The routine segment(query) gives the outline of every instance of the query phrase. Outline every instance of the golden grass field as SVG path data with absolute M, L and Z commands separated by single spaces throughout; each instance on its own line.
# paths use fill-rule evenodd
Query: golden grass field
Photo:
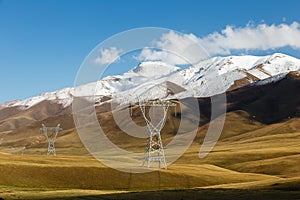
M 92 157 L 79 145 L 72 148 L 57 147 L 57 156 L 49 155 L 44 155 L 46 148 L 46 142 L 42 143 L 40 148 L 30 149 L 23 155 L 17 155 L 9 153 L 0 153 L 0 197 L 7 199 L 31 199 L 80 197 L 84 199 L 100 197 L 111 199 L 117 198 L 136 199 L 142 198 L 142 194 L 149 195 L 149 193 L 130 193 L 137 191 L 162 191 L 155 194 L 160 196 L 169 195 L 182 196 L 186 199 L 193 199 L 190 195 L 194 195 L 195 199 L 203 194 L 220 196 L 225 198 L 226 191 L 235 196 L 239 194 L 243 197 L 251 195 L 253 191 L 260 191 L 253 194 L 253 198 L 259 194 L 272 196 L 274 192 L 276 197 L 282 197 L 293 198 L 300 195 L 298 191 L 300 187 L 300 144 L 299 119 L 297 118 L 271 125 L 264 125 L 258 122 L 248 122 L 246 113 L 240 112 L 230 112 L 228 116 L 223 130 L 221 139 L 210 154 L 202 160 L 198 156 L 202 136 L 205 131 L 205 126 L 199 129 L 198 137 L 182 157 L 174 163 L 169 166 L 167 170 L 163 169 L 143 174 L 126 173 L 108 168 Z M 66 142 L 70 136 L 62 136 L 57 139 L 58 144 Z M 72 155 L 71 151 L 80 152 L 80 155 Z M 249 194 L 244 192 L 250 190 Z M 192 189 L 187 191 L 182 189 Z M 269 192 L 264 190 L 273 190 Z M 295 191 L 286 193 L 286 191 Z M 2 151 L 6 150 L 2 147 Z M 177 193 L 174 191 L 182 191 Z

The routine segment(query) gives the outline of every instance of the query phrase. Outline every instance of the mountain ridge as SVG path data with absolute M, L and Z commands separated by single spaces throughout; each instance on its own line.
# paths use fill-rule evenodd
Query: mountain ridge
M 97 82 L 70 88 L 65 88 L 52 92 L 47 92 L 28 99 L 11 101 L 0 104 L 0 110 L 6 108 L 17 107 L 18 109 L 25 110 L 35 105 L 44 101 L 48 101 L 60 104 L 65 108 L 69 106 L 73 101 L 73 97 L 77 95 L 82 96 L 91 96 L 89 91 L 96 91 L 95 96 L 99 96 L 98 102 L 100 104 L 113 98 L 118 100 L 118 102 L 125 102 L 134 101 L 132 94 L 138 96 L 142 96 L 145 90 L 150 90 L 149 95 L 144 99 L 148 100 L 160 98 L 165 99 L 193 97 L 207 97 L 248 85 L 255 84 L 266 84 L 270 82 L 275 82 L 285 77 L 289 72 L 300 70 L 300 60 L 296 58 L 280 53 L 276 53 L 268 56 L 238 56 L 216 57 L 210 58 L 190 67 L 183 69 L 164 63 L 157 61 L 145 61 L 124 74 L 105 77 Z M 167 85 L 167 81 L 175 84 L 187 90 L 171 95 L 162 90 L 158 92 L 151 92 L 151 87 L 161 84 Z M 215 78 L 216 74 L 224 85 L 216 84 Z

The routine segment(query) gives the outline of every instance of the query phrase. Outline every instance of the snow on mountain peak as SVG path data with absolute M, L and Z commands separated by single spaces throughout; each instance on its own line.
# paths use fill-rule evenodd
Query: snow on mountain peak
M 145 61 L 147 62 L 142 62 L 136 67 L 131 70 L 131 72 L 133 72 L 141 76 L 148 77 L 160 77 L 168 75 L 171 73 L 173 73 L 179 70 L 180 68 L 163 62 L 157 61 Z
M 277 81 L 291 71 L 296 71 L 300 70 L 300 60 L 296 58 L 280 53 L 276 53 L 268 56 L 249 56 L 251 55 L 239 56 L 214 57 L 201 62 L 193 66 L 183 69 L 172 65 L 157 61 L 151 61 L 143 62 L 131 70 L 121 75 L 109 76 L 97 82 L 84 85 L 73 88 L 67 88 L 53 92 L 49 92 L 27 99 L 8 102 L 0 105 L 0 109 L 7 107 L 13 107 L 17 106 L 22 109 L 26 109 L 39 103 L 46 100 L 52 101 L 61 104 L 65 107 L 69 106 L 73 100 L 73 96 L 90 96 L 93 94 L 100 97 L 111 97 L 120 102 L 127 102 L 133 94 L 137 96 L 147 94 L 147 99 L 166 98 L 205 97 L 215 95 L 224 92 L 228 89 L 233 87 L 236 81 L 243 79 L 250 84 L 257 82 L 260 84 L 266 84 L 270 82 Z M 177 94 L 165 96 L 162 90 L 152 91 L 151 87 L 159 84 L 163 85 L 168 82 L 174 83 L 180 87 L 185 88 L 185 91 Z M 219 76 L 222 81 L 223 85 L 216 83 L 215 76 Z
M 63 105 L 63 107 L 66 107 L 72 103 L 72 93 L 71 95 L 72 88 L 66 88 L 53 92 L 49 92 L 43 93 L 37 96 L 23 100 L 18 100 L 7 102 L 1 105 L 0 104 L 0 108 L 7 107 L 19 107 L 22 109 L 26 109 L 39 103 L 46 100 L 52 101 L 56 101 L 58 103 Z

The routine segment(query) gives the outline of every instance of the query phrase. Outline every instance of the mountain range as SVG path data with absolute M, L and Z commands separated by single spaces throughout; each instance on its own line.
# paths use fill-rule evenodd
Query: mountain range
M 23 100 L 18 100 L 7 102 L 0 104 L 0 109 L 11 108 L 17 108 L 21 110 L 26 110 L 44 101 L 49 101 L 61 105 L 65 108 L 71 104 L 74 96 L 86 96 L 86 91 L 90 92 L 91 88 L 95 91 L 93 95 L 98 96 L 101 103 L 112 98 L 118 99 L 123 103 L 125 99 L 129 100 L 133 93 L 141 98 L 151 99 L 164 98 L 173 99 L 177 98 L 198 97 L 208 97 L 244 86 L 258 84 L 262 85 L 277 81 L 283 78 L 290 72 L 300 70 L 300 60 L 284 54 L 276 53 L 268 56 L 242 56 L 214 57 L 187 68 L 181 69 L 178 67 L 157 61 L 142 62 L 131 70 L 121 75 L 108 76 L 97 82 L 79 86 L 76 88 L 65 88 L 57 91 L 44 93 L 34 97 Z M 179 91 L 179 94 L 166 94 L 166 89 L 169 82 L 184 88 L 186 91 Z M 220 82 L 215 81 L 217 75 L 222 84 L 218 85 Z M 156 87 L 161 84 L 166 84 L 164 88 Z M 75 94 L 75 90 L 82 91 Z
M 77 141 L 76 145 L 81 145 L 77 136 L 67 136 L 71 133 L 76 133 L 72 116 L 72 103 L 75 96 L 91 101 L 91 97 L 86 97 L 90 90 L 95 91 L 95 104 L 98 114 L 110 112 L 109 103 L 115 101 L 121 104 L 135 101 L 139 99 L 145 100 L 164 99 L 182 99 L 192 97 L 197 98 L 200 106 L 203 119 L 210 119 L 210 102 L 209 97 L 225 92 L 227 96 L 227 110 L 231 111 L 241 109 L 261 122 L 266 123 L 273 123 L 298 114 L 299 110 L 298 85 L 300 65 L 300 60 L 284 54 L 276 53 L 268 56 L 239 56 L 217 57 L 210 58 L 190 67 L 182 69 L 178 67 L 157 61 L 142 62 L 131 70 L 121 75 L 109 76 L 99 81 L 71 88 L 66 88 L 53 92 L 49 92 L 27 99 L 7 102 L 0 105 L 0 137 L 5 141 L 2 146 L 17 146 L 36 147 L 45 142 L 43 136 L 38 132 L 41 122 L 52 126 L 61 123 L 64 130 L 62 135 Z M 276 104 L 282 100 L 291 100 L 281 105 Z M 201 124 L 205 124 L 208 120 L 202 120 Z M 270 92 L 275 93 L 267 97 Z M 272 85 L 281 85 L 275 87 Z

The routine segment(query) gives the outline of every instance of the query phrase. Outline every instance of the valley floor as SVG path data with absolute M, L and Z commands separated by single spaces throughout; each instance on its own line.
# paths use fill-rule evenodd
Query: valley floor
M 299 138 L 298 133 L 284 135 L 285 143 L 282 143 L 282 139 L 268 140 L 267 135 L 265 140 L 257 140 L 249 138 L 248 142 L 242 142 L 238 140 L 228 142 L 224 139 L 218 143 L 213 152 L 203 159 L 198 158 L 200 144 L 194 143 L 183 156 L 166 170 L 156 171 L 144 174 L 136 174 L 124 173 L 107 167 L 88 155 L 75 156 L 58 154 L 61 150 L 57 148 L 58 156 L 52 156 L 25 154 L 21 155 L 14 155 L 0 152 L 0 197 L 4 199 L 145 199 L 214 199 L 300 199 L 300 171 L 299 167 L 300 161 L 300 148 L 295 140 Z M 289 136 L 294 139 L 289 140 Z
M 198 155 L 205 130 L 205 126 L 199 128 L 199 132 L 194 142 L 179 160 L 168 166 L 167 170 L 160 170 L 142 174 L 128 173 L 121 172 L 107 167 L 89 155 L 81 145 L 67 146 L 62 145 L 70 143 L 74 137 L 73 133 L 69 135 L 65 134 L 58 138 L 57 156 L 45 156 L 46 143 L 41 143 L 34 148 L 28 148 L 24 155 L 13 154 L 9 152 L 10 141 L 0 147 L 0 197 L 4 199 L 145 199 L 233 199 L 300 199 L 300 135 L 299 118 L 291 119 L 287 121 L 269 125 L 265 125 L 258 122 L 250 122 L 244 112 L 233 112 L 227 114 L 227 119 L 220 139 L 214 149 L 207 157 L 200 159 Z M 144 144 L 130 142 L 130 146 L 123 145 L 130 150 L 136 151 L 140 148 L 144 149 Z M 126 141 L 119 133 L 117 142 Z M 75 151 L 79 155 L 72 155 Z M 20 140 L 16 135 L 15 140 Z

